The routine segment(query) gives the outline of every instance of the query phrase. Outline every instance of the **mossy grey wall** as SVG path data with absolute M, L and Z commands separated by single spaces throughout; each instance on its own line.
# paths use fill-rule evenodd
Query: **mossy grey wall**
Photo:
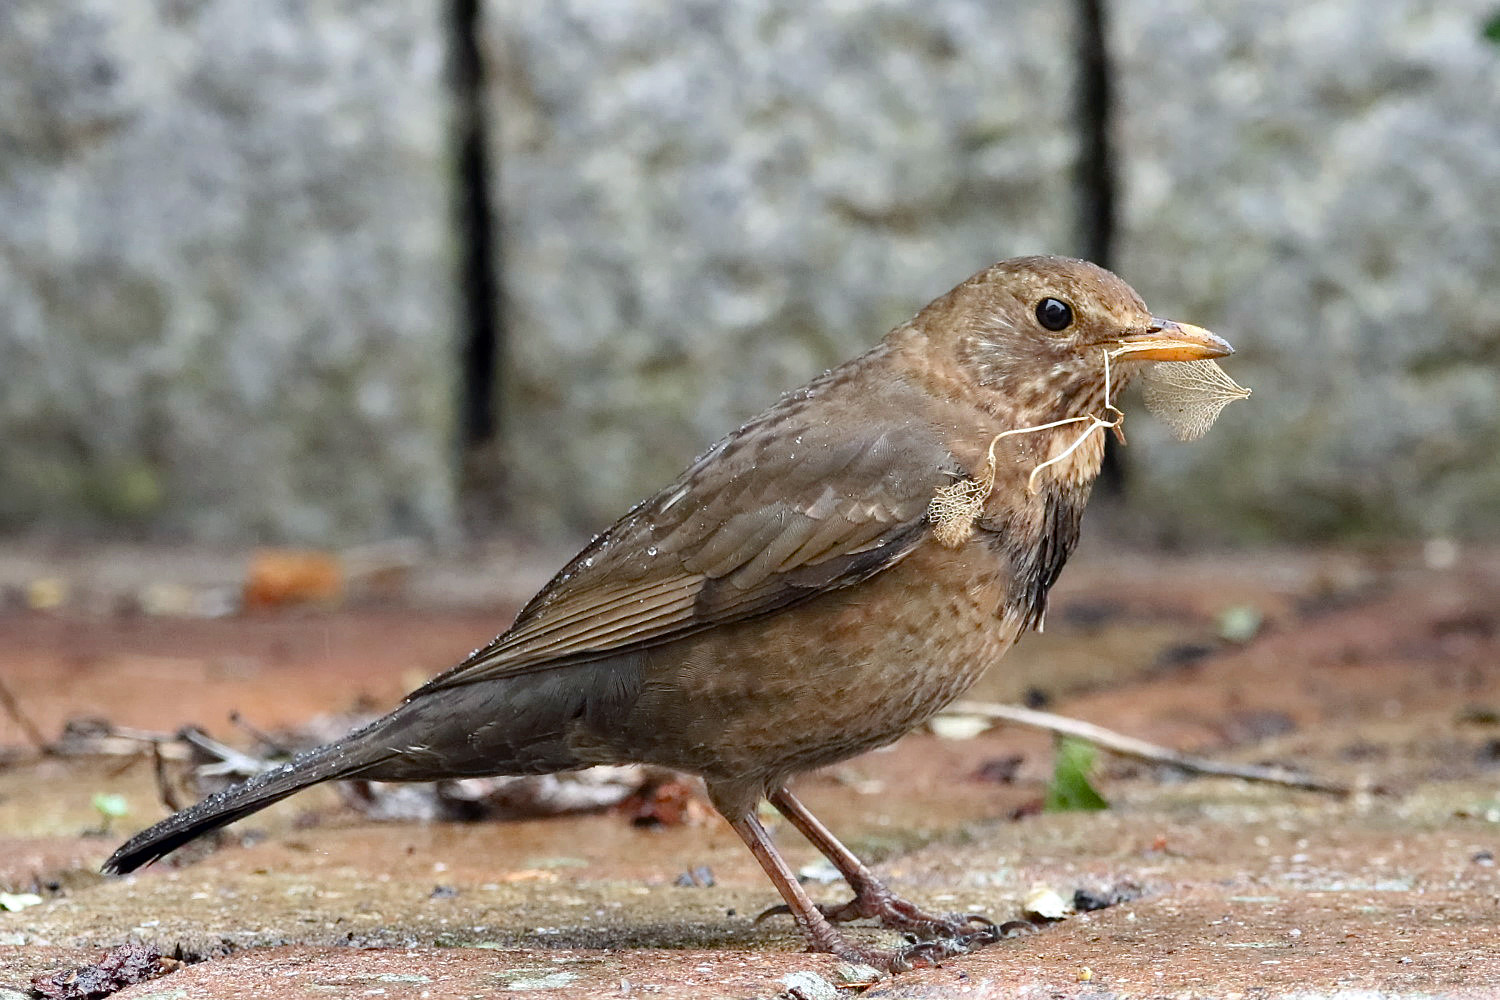
M 464 344 L 478 306 L 499 320 L 498 430 L 468 497 L 513 529 L 554 533 L 598 528 L 775 395 L 858 350 L 977 267 L 1017 252 L 1102 250 L 1159 312 L 1217 328 L 1242 348 L 1233 371 L 1258 391 L 1197 445 L 1175 445 L 1132 416 L 1127 502 L 1184 535 L 1241 538 L 1488 532 L 1500 527 L 1500 211 L 1500 57 L 1490 0 L 1250 0 L 946 0 L 805 5 L 784 0 L 476 0 L 482 90 L 464 94 L 451 73 L 458 3 L 320 2 L 273 6 L 166 0 L 12 0 L 0 17 L 0 530 L 124 531 L 206 539 L 335 541 L 457 532 Z M 488 201 L 498 302 L 469 300 L 460 257 L 475 244 L 461 209 Z M 1079 15 L 1094 3 L 1106 17 L 1111 105 L 1090 107 Z M 481 123 L 484 199 L 466 190 L 455 152 L 471 114 Z M 1112 243 L 1090 215 L 1110 174 L 1118 213 Z M 1100 121 L 1108 127 L 1107 171 L 1089 158 Z

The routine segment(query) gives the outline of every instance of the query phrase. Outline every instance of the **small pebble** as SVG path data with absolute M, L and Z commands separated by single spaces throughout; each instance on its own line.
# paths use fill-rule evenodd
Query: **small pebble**
M 819 884 L 829 884 L 840 880 L 842 876 L 834 866 L 824 858 L 804 866 L 798 870 L 797 875 L 799 882 L 813 882 Z
M 55 610 L 68 600 L 68 583 L 58 578 L 40 578 L 29 583 L 25 590 L 25 600 L 29 609 L 40 611 Z
M 815 973 L 799 971 L 786 975 L 781 981 L 787 995 L 792 1000 L 838 1000 L 838 990 L 834 985 Z
M 1051 887 L 1039 886 L 1034 888 L 1023 903 L 1022 910 L 1029 917 L 1052 921 L 1062 920 L 1073 912 L 1073 908 Z
M 842 962 L 834 970 L 840 984 L 845 987 L 862 986 L 867 986 L 879 981 L 881 977 L 880 971 L 873 967 L 862 963 Z
M 1248 642 L 1260 631 L 1263 620 L 1262 614 L 1258 608 L 1248 605 L 1239 605 L 1224 609 L 1219 615 L 1218 630 L 1220 638 L 1230 643 L 1241 644 Z
M 935 735 L 942 739 L 957 741 L 970 740 L 982 734 L 992 726 L 992 720 L 982 716 L 950 714 L 951 715 L 939 715 L 929 721 L 929 727 Z
M 705 865 L 700 865 L 689 869 L 678 875 L 674 881 L 674 885 L 680 887 L 711 887 L 715 885 L 716 881 L 711 869 Z

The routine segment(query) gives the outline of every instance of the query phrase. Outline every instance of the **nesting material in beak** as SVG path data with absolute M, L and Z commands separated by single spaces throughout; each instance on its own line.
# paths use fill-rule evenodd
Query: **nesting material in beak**
M 1144 399 L 1148 411 L 1166 424 L 1178 440 L 1186 441 L 1199 439 L 1207 432 L 1224 408 L 1232 402 L 1249 397 L 1252 390 L 1239 386 L 1215 361 L 1206 359 L 1186 362 L 1161 362 L 1150 367 L 1142 376 Z

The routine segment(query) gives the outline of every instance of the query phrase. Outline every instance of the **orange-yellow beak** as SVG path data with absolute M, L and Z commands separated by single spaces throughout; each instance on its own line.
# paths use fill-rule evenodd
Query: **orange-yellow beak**
M 1120 337 L 1110 352 L 1111 357 L 1164 362 L 1198 361 L 1226 356 L 1233 353 L 1231 345 L 1213 333 L 1200 327 L 1154 318 L 1146 331 Z

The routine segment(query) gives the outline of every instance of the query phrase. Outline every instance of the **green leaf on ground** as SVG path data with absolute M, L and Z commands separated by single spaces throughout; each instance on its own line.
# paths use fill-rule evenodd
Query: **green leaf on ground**
M 1108 809 L 1108 803 L 1092 785 L 1089 776 L 1094 766 L 1097 752 L 1093 744 L 1071 737 L 1060 737 L 1056 744 L 1053 776 L 1046 789 L 1044 804 L 1044 812 L 1081 811 L 1094 811 Z
M 96 793 L 91 800 L 94 809 L 107 821 L 124 817 L 130 813 L 127 799 L 122 795 L 114 793 Z
M 12 893 L 0 892 L 0 911 L 15 912 L 43 903 L 43 898 L 33 893 Z

